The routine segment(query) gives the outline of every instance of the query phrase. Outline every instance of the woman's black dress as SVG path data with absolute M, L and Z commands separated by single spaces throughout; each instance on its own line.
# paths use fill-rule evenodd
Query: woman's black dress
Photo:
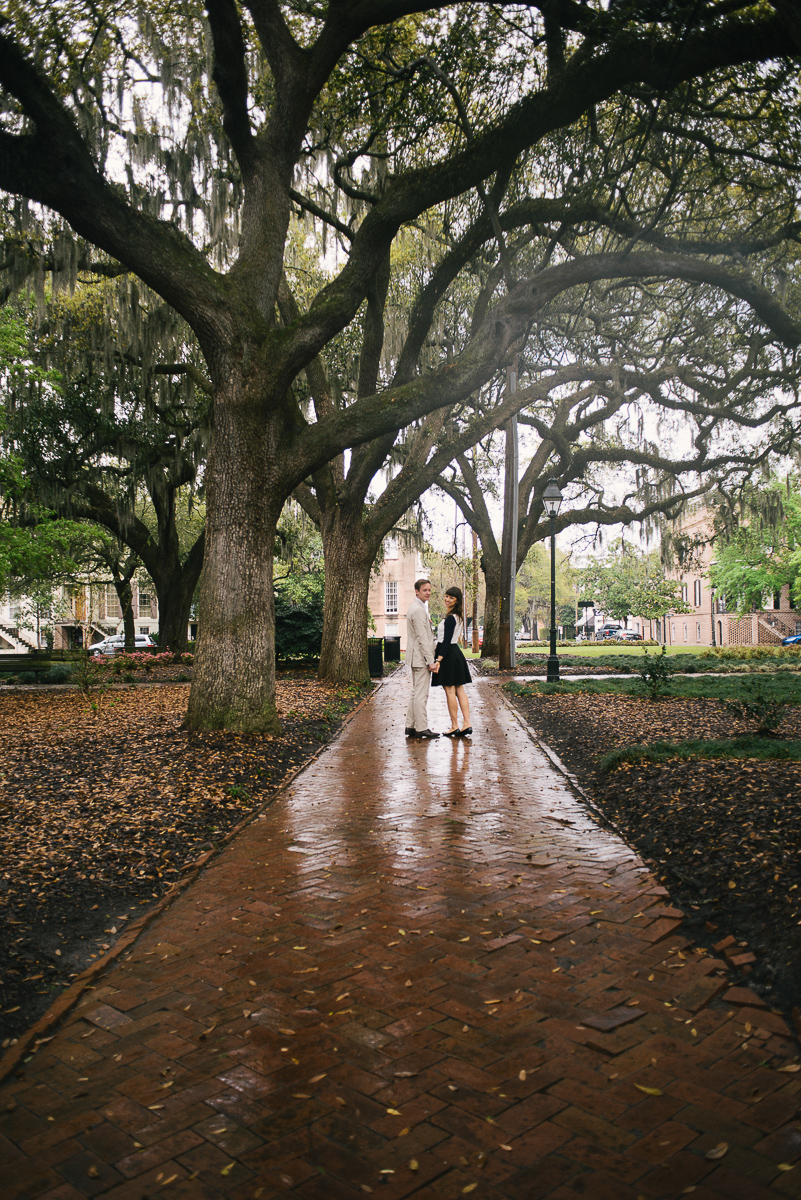
M 458 635 L 461 631 L 462 624 L 459 620 L 457 632 L 457 618 L 451 614 L 439 624 L 437 634 L 439 638 L 434 655 L 443 659 L 437 672 L 432 673 L 432 686 L 458 686 L 471 683 L 472 679 L 467 662 L 457 642 Z

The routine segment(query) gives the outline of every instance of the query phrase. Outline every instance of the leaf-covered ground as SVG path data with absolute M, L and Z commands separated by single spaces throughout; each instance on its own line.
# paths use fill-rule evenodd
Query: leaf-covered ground
M 735 941 L 721 950 L 729 957 L 756 956 L 734 967 L 772 1003 L 788 1012 L 801 1006 L 801 763 L 739 759 L 676 759 L 662 763 L 625 763 L 605 776 L 599 770 L 600 760 L 616 747 L 704 738 L 726 738 L 745 731 L 745 725 L 732 719 L 717 701 L 709 699 L 664 699 L 656 702 L 620 695 L 508 697 L 578 778 L 592 800 L 651 865 L 691 922 L 695 938 L 711 947 L 729 937 Z M 801 707 L 789 708 L 779 732 L 785 738 L 801 738 Z
M 0 1043 L 27 1028 L 65 984 L 112 944 L 127 922 L 146 910 L 178 879 L 185 868 L 272 794 L 285 776 L 331 736 L 345 714 L 362 696 L 357 689 L 336 689 L 319 683 L 308 673 L 298 672 L 278 678 L 277 694 L 285 729 L 282 737 L 240 737 L 226 733 L 190 734 L 180 730 L 188 698 L 187 686 L 147 686 L 106 692 L 96 716 L 77 688 L 4 690 L 0 695 Z

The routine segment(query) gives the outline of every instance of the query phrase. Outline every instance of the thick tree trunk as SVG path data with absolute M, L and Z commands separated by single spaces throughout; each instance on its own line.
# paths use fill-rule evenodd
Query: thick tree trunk
M 275 704 L 275 627 L 273 581 L 273 557 L 277 523 L 287 491 L 275 467 L 281 460 L 273 423 L 263 404 L 264 391 L 255 387 L 249 390 L 234 381 L 215 405 L 215 430 L 206 473 L 206 529 L 204 566 L 201 583 L 198 646 L 194 662 L 194 674 L 185 726 L 191 730 L 225 729 L 245 733 L 280 733 L 281 727 Z
M 177 655 L 186 653 L 188 642 L 190 612 L 203 561 L 205 539 L 202 534 L 182 563 L 177 562 L 154 578 L 158 598 L 159 620 L 159 647 Z
M 164 589 L 157 592 L 159 612 L 159 648 L 177 655 L 185 653 L 187 649 L 190 612 L 196 584 L 196 577 L 188 578 L 182 571 L 172 576 Z
M 124 641 L 124 648 L 126 652 L 135 652 L 135 624 L 133 612 L 133 596 L 131 580 L 128 578 L 114 581 L 123 621 Z
M 330 516 L 325 516 L 322 522 L 325 570 L 324 626 L 319 671 L 319 679 L 330 682 L 370 682 L 367 654 L 368 596 L 371 569 L 375 559 L 376 547 L 366 542 L 363 535 L 360 513 L 352 513 L 338 506 Z
M 485 578 L 484 630 L 481 657 L 497 657 L 499 652 L 499 638 L 501 583 L 500 561 L 490 566 L 485 561 L 483 566 Z

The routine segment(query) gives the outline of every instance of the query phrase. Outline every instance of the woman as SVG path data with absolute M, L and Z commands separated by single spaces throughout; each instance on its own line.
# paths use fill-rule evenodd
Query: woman
M 470 671 L 464 656 L 457 643 L 463 629 L 463 596 L 460 587 L 451 587 L 445 593 L 446 617 L 439 624 L 437 634 L 438 640 L 435 652 L 437 667 L 432 674 L 432 686 L 440 685 L 445 688 L 447 705 L 452 727 L 443 736 L 454 737 L 473 735 L 470 723 L 469 704 L 464 685 L 472 681 Z M 461 730 L 458 725 L 458 708 L 461 709 L 463 724 Z

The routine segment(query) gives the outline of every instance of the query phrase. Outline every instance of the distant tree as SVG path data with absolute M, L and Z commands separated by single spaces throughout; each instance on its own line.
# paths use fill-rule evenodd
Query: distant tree
M 621 622 L 633 615 L 649 621 L 662 620 L 669 612 L 682 613 L 693 611 L 681 598 L 680 583 L 667 577 L 656 552 L 642 553 L 624 541 L 610 548 L 603 557 L 577 571 L 579 587 L 586 599 L 593 596 L 595 607 L 607 617 Z
M 798 475 L 791 473 L 783 480 L 774 477 L 761 485 L 749 484 L 735 496 L 719 494 L 715 508 L 714 559 L 708 574 L 716 592 L 725 597 L 727 608 L 742 613 L 773 607 L 773 597 L 789 584 L 791 602 L 801 607 L 801 492 Z

